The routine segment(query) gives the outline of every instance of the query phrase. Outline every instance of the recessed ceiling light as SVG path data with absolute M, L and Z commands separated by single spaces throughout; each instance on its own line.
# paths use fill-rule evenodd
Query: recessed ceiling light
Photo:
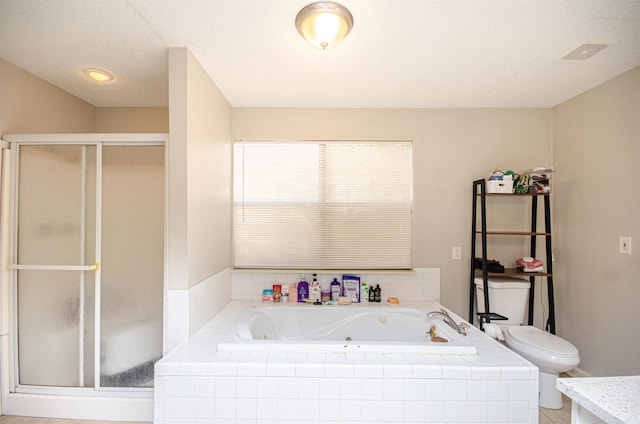
M 83 71 L 85 75 L 97 82 L 105 82 L 110 81 L 114 78 L 110 73 L 100 69 L 94 68 L 85 68 Z

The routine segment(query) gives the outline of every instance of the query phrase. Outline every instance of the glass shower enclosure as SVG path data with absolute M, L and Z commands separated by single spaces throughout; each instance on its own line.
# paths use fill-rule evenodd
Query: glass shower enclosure
M 12 251 L 14 344 L 14 385 L 18 391 L 38 387 L 114 389 L 153 387 L 153 365 L 162 356 L 165 202 L 165 148 L 163 140 L 137 141 L 78 141 L 40 142 L 32 141 L 12 144 L 14 187 L 12 224 L 14 231 Z

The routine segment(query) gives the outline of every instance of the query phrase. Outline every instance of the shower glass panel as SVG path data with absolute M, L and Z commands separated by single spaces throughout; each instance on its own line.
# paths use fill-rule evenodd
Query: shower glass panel
M 17 194 L 17 259 L 20 264 L 56 266 L 95 264 L 95 167 L 96 147 L 74 145 L 31 145 L 21 147 L 19 159 L 19 184 Z M 19 384 L 84 387 L 93 385 L 93 337 L 94 271 L 70 270 L 31 270 L 17 272 L 17 314 L 18 322 Z
M 165 200 L 164 145 L 144 142 L 140 144 L 22 144 L 17 147 L 17 173 L 14 259 L 17 338 L 17 383 L 29 391 L 32 386 L 79 387 L 95 388 L 153 387 L 153 365 L 162 355 L 164 259 L 164 206 Z
M 153 365 L 162 355 L 163 270 L 164 252 L 164 146 L 104 146 L 102 152 L 102 249 L 101 278 L 101 331 L 100 386 L 105 387 L 153 387 Z

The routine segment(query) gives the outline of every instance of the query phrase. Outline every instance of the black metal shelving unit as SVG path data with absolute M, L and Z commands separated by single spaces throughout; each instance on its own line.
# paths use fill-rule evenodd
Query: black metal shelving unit
M 536 277 L 543 277 L 547 279 L 547 288 L 549 315 L 544 329 L 555 335 L 555 319 L 552 260 L 551 220 L 550 211 L 550 193 L 542 193 L 512 194 L 502 193 L 486 193 L 486 179 L 481 179 L 473 182 L 472 224 L 471 235 L 470 297 L 469 316 L 469 322 L 473 322 L 475 305 L 475 284 L 474 280 L 480 273 L 483 279 L 485 313 L 477 313 L 480 326 L 493 320 L 506 320 L 504 316 L 490 312 L 488 280 L 491 277 L 529 277 L 530 285 L 528 316 L 528 324 L 533 326 L 535 282 Z M 545 272 L 527 273 L 507 268 L 504 273 L 488 272 L 487 241 L 489 236 L 530 236 L 530 256 L 536 257 L 537 237 L 545 237 L 546 255 Z M 521 200 L 527 198 L 531 200 L 531 231 L 487 231 L 487 198 L 492 196 L 509 197 Z M 544 232 L 539 232 L 537 228 L 538 214 L 538 197 L 543 197 L 544 209 Z M 475 264 L 475 257 L 481 257 L 482 266 L 478 269 Z M 478 240 L 480 235 L 481 256 L 476 256 Z M 480 217 L 480 230 L 476 227 Z M 478 211 L 478 201 L 481 203 Z

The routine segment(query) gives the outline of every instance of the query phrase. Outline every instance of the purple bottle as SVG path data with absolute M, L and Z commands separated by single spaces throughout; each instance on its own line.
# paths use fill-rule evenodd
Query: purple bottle
M 302 275 L 301 280 L 298 284 L 297 289 L 298 287 L 298 302 L 304 303 L 309 296 L 309 287 L 308 283 L 305 279 L 305 275 Z

